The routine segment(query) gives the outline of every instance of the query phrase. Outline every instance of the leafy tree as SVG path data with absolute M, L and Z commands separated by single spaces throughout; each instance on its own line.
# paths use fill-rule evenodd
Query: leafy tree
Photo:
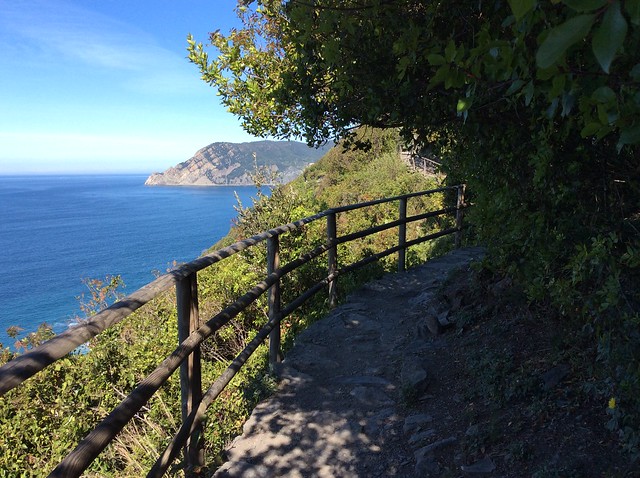
M 189 59 L 199 67 L 204 80 L 217 88 L 224 104 L 241 119 L 248 132 L 282 138 L 302 137 L 312 145 L 351 136 L 356 125 L 399 128 L 404 139 L 441 157 L 450 181 L 466 181 L 476 205 L 469 215 L 481 239 L 491 247 L 493 266 L 520 278 L 532 299 L 551 300 L 562 315 L 578 317 L 595 332 L 601 357 L 610 367 L 607 393 L 620 397 L 618 410 L 625 410 L 627 420 L 620 430 L 627 443 L 640 442 L 635 431 L 640 423 L 640 356 L 630 340 L 639 322 L 640 214 L 640 0 L 492 0 L 476 2 L 426 2 L 415 0 L 269 0 L 239 3 L 238 12 L 244 26 L 225 35 L 218 31 L 209 38 L 218 55 L 210 61 L 206 48 L 189 37 Z
M 189 38 L 190 59 L 200 67 L 204 79 L 217 87 L 224 103 L 244 120 L 245 127 L 255 133 L 286 137 L 303 134 L 310 143 L 342 137 L 355 124 L 404 127 L 409 133 L 438 127 L 443 123 L 461 124 L 455 118 L 508 122 L 525 113 L 550 120 L 571 116 L 584 137 L 602 138 L 613 132 L 619 147 L 640 142 L 640 125 L 636 95 L 640 71 L 636 53 L 640 7 L 639 0 L 549 1 L 437 2 L 372 0 L 350 1 L 325 0 L 313 2 L 268 0 L 256 2 L 241 2 L 238 11 L 245 27 L 226 36 L 217 31 L 211 35 L 211 42 L 220 52 L 211 63 L 203 46 Z

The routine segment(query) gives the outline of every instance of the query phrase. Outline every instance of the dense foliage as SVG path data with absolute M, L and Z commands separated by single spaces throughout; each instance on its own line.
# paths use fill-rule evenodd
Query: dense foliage
M 157 298 L 119 324 L 94 338 L 85 350 L 62 359 L 0 398 L 0 477 L 44 476 L 138 383 L 177 346 L 175 296 L 171 293 Z M 270 228 L 314 214 L 330 206 L 436 187 L 435 181 L 409 171 L 398 158 L 397 132 L 370 131 L 359 134 L 372 142 L 371 153 L 346 152 L 337 147 L 295 182 L 258 195 L 250 209 L 239 204 L 237 224 L 214 249 Z M 92 465 L 86 476 L 144 476 L 177 429 L 180 421 L 179 379 L 176 374 L 144 408 Z M 205 428 L 207 467 L 216 468 L 223 446 L 239 432 L 244 421 L 257 401 L 272 390 L 275 382 L 268 371 L 266 346 L 262 346 L 210 409 Z M 200 313 L 202 319 L 207 320 L 254 285 L 266 273 L 265 246 L 261 245 L 235 255 L 198 274 Z M 266 298 L 262 297 L 249 309 L 203 346 L 203 385 L 207 387 L 266 321 Z M 324 241 L 324 225 L 319 223 L 296 233 L 283 235 L 281 245 L 282 264 Z M 91 315 L 118 296 L 122 284 L 118 277 L 87 281 L 89 292 L 80 307 L 85 314 Z M 285 277 L 282 290 L 285 303 L 327 273 L 324 257 Z M 326 297 L 322 295 L 285 320 L 282 327 L 285 348 L 291 346 L 295 332 L 324 313 Z M 345 264 L 398 241 L 396 237 L 381 233 L 373 239 L 340 248 L 340 261 Z M 373 222 L 397 219 L 397 209 L 377 209 L 373 212 L 353 214 L 348 221 L 343 217 L 338 227 L 342 235 Z M 381 266 L 374 266 L 359 275 L 341 278 L 340 287 L 341 294 L 387 267 L 395 267 L 392 258 Z M 52 334 L 45 325 L 40 331 L 20 341 L 21 348 L 29 349 Z M 425 207 L 441 209 L 442 196 L 434 196 L 426 202 L 410 202 L 410 215 Z M 409 257 L 410 261 L 424 260 L 432 251 L 432 245 L 416 247 Z M 439 227 L 436 222 L 423 222 L 408 232 L 409 237 Z M 10 360 L 15 352 L 5 348 L 0 359 L 0 364 Z M 256 181 L 263 184 L 268 178 L 258 175 Z M 171 472 L 178 473 L 179 463 Z
M 311 145 L 350 135 L 355 124 L 398 127 L 406 140 L 441 157 L 450 181 L 466 181 L 476 206 L 470 214 L 481 240 L 491 247 L 491 267 L 521 280 L 530 299 L 551 303 L 560 316 L 575 318 L 577 327 L 590 331 L 598 345 L 600 391 L 605 408 L 612 398 L 617 405 L 610 426 L 618 431 L 626 447 L 638 456 L 640 420 L 639 276 L 640 260 L 640 117 L 640 0 L 422 2 L 418 0 L 298 1 L 265 0 L 239 3 L 238 12 L 244 26 L 226 35 L 218 31 L 210 36 L 218 55 L 211 61 L 204 46 L 189 38 L 190 60 L 199 66 L 204 80 L 215 86 L 227 108 L 241 118 L 247 131 L 279 137 L 304 137 Z

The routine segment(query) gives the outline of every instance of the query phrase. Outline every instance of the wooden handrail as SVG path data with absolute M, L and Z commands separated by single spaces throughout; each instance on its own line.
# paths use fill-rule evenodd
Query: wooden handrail
M 82 324 L 69 329 L 34 349 L 12 360 L 0 368 L 0 396 L 108 328 L 114 325 L 162 293 L 176 287 L 178 317 L 179 345 L 156 369 L 138 384 L 130 394 L 70 452 L 51 473 L 51 477 L 78 477 L 179 367 L 181 371 L 182 425 L 170 444 L 149 473 L 150 477 L 162 476 L 182 447 L 187 470 L 203 466 L 202 420 L 207 409 L 258 346 L 269 336 L 269 363 L 274 366 L 280 359 L 280 321 L 328 285 L 329 306 L 337 305 L 337 277 L 394 253 L 398 252 L 398 270 L 405 270 L 405 249 L 422 242 L 455 233 L 458 246 L 463 225 L 464 184 L 386 198 L 333 208 L 250 237 L 178 267 L 100 312 Z M 267 275 L 250 290 L 209 320 L 198 324 L 197 272 L 263 241 L 267 241 Z M 269 291 L 269 321 L 206 392 L 201 393 L 200 344 L 244 310 L 260 296 Z M 282 266 L 279 262 L 279 236 L 303 227 L 322 218 L 326 218 L 326 242 Z M 339 237 L 336 225 L 337 214 L 395 201 L 399 202 L 398 219 Z M 280 279 L 287 274 L 327 252 L 327 275 L 285 306 L 281 304 Z M 341 268 L 338 262 L 337 245 L 398 227 L 398 244 Z M 456 206 L 407 217 L 407 203 L 410 198 L 457 190 Z M 406 224 L 413 222 L 455 212 L 455 227 L 409 240 L 406 236 Z

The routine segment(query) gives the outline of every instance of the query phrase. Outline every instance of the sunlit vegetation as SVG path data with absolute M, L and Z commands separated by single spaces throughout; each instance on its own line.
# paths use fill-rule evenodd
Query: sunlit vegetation
M 44 476 L 127 394 L 177 346 L 175 295 L 167 292 L 120 323 L 93 339 L 86 350 L 67 356 L 0 398 L 0 476 Z M 212 250 L 270 228 L 312 215 L 329 207 L 437 187 L 436 180 L 410 171 L 399 159 L 397 132 L 368 130 L 359 134 L 370 140 L 374 148 L 368 153 L 335 148 L 295 182 L 258 195 L 250 206 L 239 205 L 236 226 Z M 149 469 L 180 425 L 180 384 L 176 373 L 91 466 L 86 476 L 143 476 Z M 267 347 L 263 345 L 210 409 L 205 426 L 206 466 L 212 470 L 221 462 L 221 449 L 237 434 L 254 405 L 274 389 L 276 381 L 267 368 Z M 255 284 L 266 272 L 266 249 L 262 243 L 200 272 L 198 277 L 201 319 L 206 320 Z M 203 345 L 203 385 L 207 387 L 267 320 L 265 297 L 261 297 L 246 311 Z M 324 223 L 318 222 L 305 229 L 281 237 L 281 262 L 285 263 L 325 240 Z M 326 294 L 320 294 L 304 307 L 284 320 L 282 325 L 284 349 L 291 347 L 296 332 L 323 315 L 326 310 Z M 81 305 L 82 312 L 89 316 L 118 297 L 120 280 L 117 276 L 104 279 L 87 281 L 88 292 Z M 326 274 L 326 258 L 321 257 L 284 278 L 282 289 L 285 303 Z M 340 263 L 347 264 L 398 242 L 394 233 L 382 233 L 369 240 L 358 241 L 340 248 Z M 344 234 L 376 223 L 397 219 L 397 208 L 380 207 L 370 212 L 356 212 L 339 219 L 338 232 Z M 396 266 L 393 255 L 386 261 L 341 279 L 339 292 L 343 295 L 360 283 Z M 445 198 L 437 194 L 429 199 L 409 201 L 409 215 L 428 208 L 440 209 Z M 409 238 L 447 225 L 434 220 L 418 222 L 408 233 Z M 22 348 L 30 349 L 53 334 L 46 326 L 22 341 Z M 433 251 L 433 244 L 415 247 L 408 256 L 408 263 L 424 261 Z M 5 347 L 1 363 L 11 359 L 16 352 Z M 444 251 L 451 242 L 445 239 L 436 247 Z M 181 464 L 177 462 L 170 473 L 179 473 Z

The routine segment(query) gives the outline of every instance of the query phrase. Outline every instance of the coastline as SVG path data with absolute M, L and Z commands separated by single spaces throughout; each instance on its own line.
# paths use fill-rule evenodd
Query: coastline
M 249 204 L 256 191 L 254 187 L 235 185 L 231 187 L 179 187 L 145 188 L 143 174 L 69 175 L 65 174 L 0 176 L 0 222 L 4 225 L 0 231 L 0 265 L 8 276 L 21 279 L 0 282 L 0 342 L 6 345 L 14 342 L 4 333 L 7 327 L 15 325 L 23 328 L 22 336 L 34 331 L 42 321 L 54 325 L 56 332 L 64 329 L 69 320 L 80 313 L 78 297 L 88 294 L 82 279 L 103 279 L 108 275 L 121 275 L 126 285 L 123 293 L 128 294 L 154 279 L 154 271 L 164 271 L 173 264 L 193 260 L 227 234 L 237 213 L 236 192 L 244 204 Z

